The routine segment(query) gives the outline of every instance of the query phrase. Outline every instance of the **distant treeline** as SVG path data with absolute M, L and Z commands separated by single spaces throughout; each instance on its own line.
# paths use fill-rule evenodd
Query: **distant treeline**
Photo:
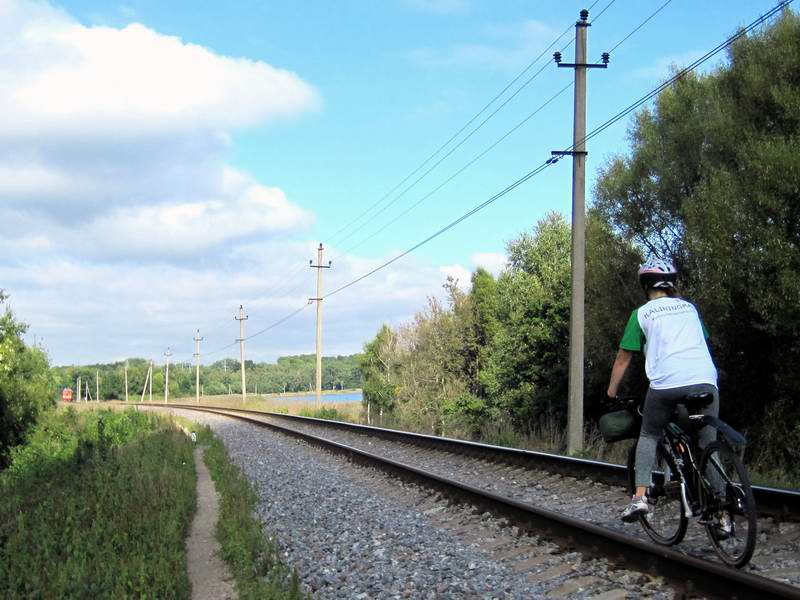
M 315 355 L 310 355 L 280 357 L 276 363 L 256 363 L 245 359 L 247 393 L 276 393 L 309 391 L 314 389 L 315 373 Z M 110 364 L 53 367 L 52 371 L 61 387 L 75 388 L 77 377 L 81 377 L 83 390 L 87 381 L 92 397 L 96 394 L 96 378 L 99 373 L 100 385 L 100 395 L 102 399 L 125 399 L 124 360 Z M 200 381 L 204 395 L 216 395 L 241 392 L 240 361 L 228 357 L 209 365 L 201 365 Z M 361 388 L 361 375 L 358 369 L 358 355 L 323 357 L 322 387 L 326 390 Z M 169 377 L 169 392 L 172 397 L 195 395 L 195 367 L 193 363 L 171 363 Z M 131 396 L 141 396 L 145 382 L 149 361 L 141 358 L 130 358 L 128 362 L 128 389 Z M 165 366 L 162 362 L 155 365 L 153 379 L 153 395 L 164 395 Z

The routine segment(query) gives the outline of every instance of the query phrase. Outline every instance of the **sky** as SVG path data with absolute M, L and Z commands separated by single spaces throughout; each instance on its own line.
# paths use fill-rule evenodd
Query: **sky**
M 589 131 L 664 81 L 673 65 L 685 66 L 772 7 L 777 0 L 673 0 L 637 32 L 614 48 L 665 1 L 603 0 L 538 2 L 470 0 L 145 1 L 72 0 L 63 2 L 0 0 L 0 284 L 16 317 L 30 325 L 26 340 L 44 347 L 55 365 L 83 364 L 139 357 L 161 360 L 168 347 L 178 361 L 190 360 L 199 328 L 203 363 L 238 355 L 238 306 L 245 308 L 246 358 L 259 361 L 315 351 L 315 270 L 308 266 L 324 243 L 323 297 L 397 256 L 525 175 L 572 141 L 572 69 L 556 68 L 551 52 L 563 48 L 564 62 L 573 62 L 574 25 L 581 9 L 590 7 L 589 56 L 592 62 L 614 47 L 608 68 L 588 72 L 587 126 Z M 410 320 L 452 275 L 465 289 L 476 266 L 501 272 L 506 244 L 551 211 L 571 215 L 571 164 L 565 158 L 478 213 L 384 269 L 323 300 L 324 355 L 358 353 L 384 323 L 397 326 Z M 587 199 L 604 164 L 628 150 L 629 117 L 588 142 Z M 722 54 L 702 68 L 707 71 L 725 62 Z

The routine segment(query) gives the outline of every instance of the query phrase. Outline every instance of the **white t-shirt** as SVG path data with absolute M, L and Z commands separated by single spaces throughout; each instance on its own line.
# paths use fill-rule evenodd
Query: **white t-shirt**
M 646 358 L 645 370 L 652 389 L 668 389 L 697 384 L 708 384 L 717 385 L 717 372 L 706 343 L 706 334 L 698 313 L 693 304 L 680 298 L 661 297 L 650 301 L 632 312 L 619 348 L 631 351 L 644 351 Z

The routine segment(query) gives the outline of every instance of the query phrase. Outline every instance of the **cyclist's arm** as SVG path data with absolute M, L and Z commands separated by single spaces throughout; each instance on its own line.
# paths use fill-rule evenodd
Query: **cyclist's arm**
M 607 392 L 608 397 L 612 398 L 617 396 L 619 386 L 632 359 L 633 353 L 630 351 L 620 348 L 618 351 L 612 370 L 609 384 Z
M 638 322 L 638 311 L 634 310 L 631 315 L 626 326 L 612 370 L 611 376 L 607 392 L 607 395 L 612 398 L 616 396 L 618 392 L 619 386 L 624 376 L 626 370 L 632 360 L 633 352 L 642 350 L 644 343 L 644 334 Z

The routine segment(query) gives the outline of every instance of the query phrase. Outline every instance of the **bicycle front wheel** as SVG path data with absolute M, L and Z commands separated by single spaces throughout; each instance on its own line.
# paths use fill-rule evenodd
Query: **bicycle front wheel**
M 713 442 L 706 447 L 702 457 L 700 469 L 704 480 L 702 486 L 704 496 L 703 500 L 706 531 L 717 554 L 726 564 L 739 568 L 747 564 L 754 551 L 757 534 L 757 511 L 748 473 L 738 455 L 726 444 L 719 442 Z
M 652 483 L 648 491 L 649 513 L 640 517 L 640 523 L 646 533 L 652 540 L 661 545 L 671 546 L 681 542 L 686 533 L 688 522 L 680 495 L 681 486 L 676 465 L 663 446 L 662 442 L 658 442 L 656 453 L 656 463 L 653 470 Z M 628 460 L 629 494 L 633 494 L 635 490 L 635 457 L 638 441 L 630 450 Z

